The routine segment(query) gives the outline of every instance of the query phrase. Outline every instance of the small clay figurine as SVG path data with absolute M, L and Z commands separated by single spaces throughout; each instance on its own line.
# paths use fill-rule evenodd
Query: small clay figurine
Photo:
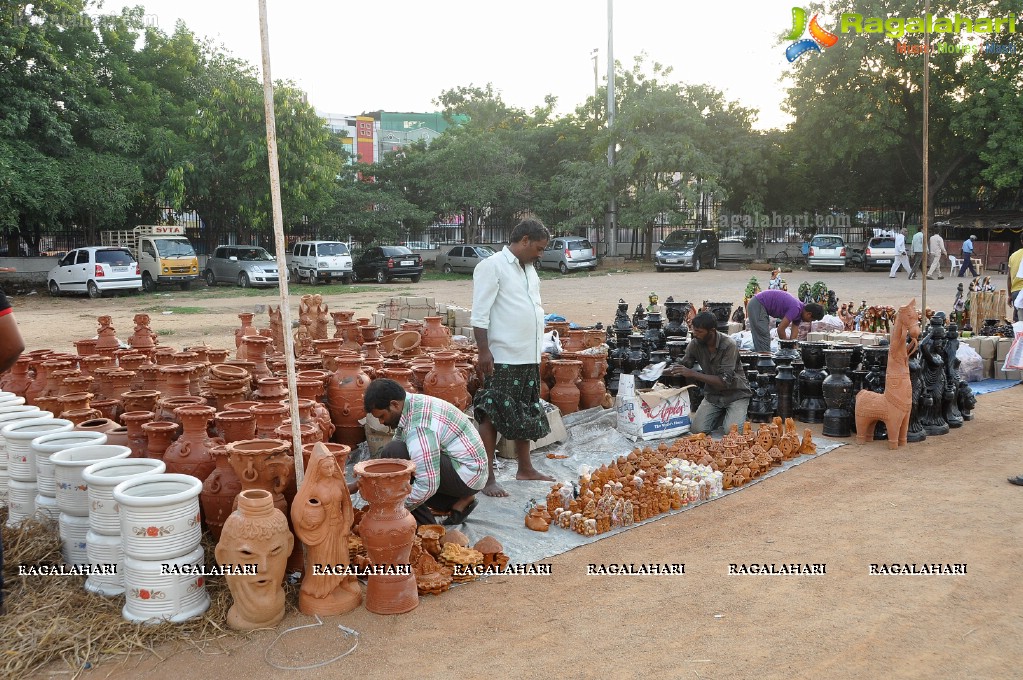
M 816 454 L 817 450 L 816 444 L 812 440 L 812 431 L 807 427 L 804 431 L 804 437 L 797 451 L 798 455 L 812 455 Z

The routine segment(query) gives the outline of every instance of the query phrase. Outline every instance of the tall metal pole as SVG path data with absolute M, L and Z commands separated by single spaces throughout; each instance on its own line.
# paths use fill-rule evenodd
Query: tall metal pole
M 608 150 L 609 182 L 610 196 L 606 221 L 607 231 L 607 236 L 606 240 L 609 256 L 618 256 L 617 237 L 617 206 L 614 177 L 616 141 L 614 137 L 615 101 L 615 75 L 613 45 L 613 0 L 607 0 L 608 22 L 608 84 L 607 88 L 608 128 L 611 135 Z
M 280 192 L 280 182 L 273 88 L 270 65 L 269 40 L 267 19 L 266 0 L 259 0 L 259 15 L 262 55 L 263 87 L 273 224 L 279 283 L 279 301 L 282 318 L 290 409 L 292 439 L 293 443 L 296 485 L 300 486 L 304 476 L 300 423 L 296 397 L 297 393 L 294 346 L 289 298 L 289 290 L 286 259 L 286 244 L 283 231 L 283 221 Z
M 930 44 L 930 22 L 925 20 L 925 35 L 923 89 L 922 165 L 923 183 L 923 204 L 922 227 L 924 243 L 921 265 L 921 311 L 927 311 L 927 280 L 929 240 L 929 212 L 930 208 L 929 195 L 929 66 Z M 929 17 L 930 0 L 925 0 L 925 17 Z

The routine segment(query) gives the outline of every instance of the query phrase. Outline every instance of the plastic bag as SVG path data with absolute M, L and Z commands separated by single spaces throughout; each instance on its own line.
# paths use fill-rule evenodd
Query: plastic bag
M 543 344 L 543 352 L 558 354 L 562 353 L 562 347 L 557 329 L 544 333 Z
M 845 330 L 844 322 L 839 317 L 832 315 L 825 315 L 820 321 L 811 321 L 811 332 L 841 332 Z
M 1023 369 L 1023 333 L 1017 333 L 1013 342 L 1006 356 L 1004 363 L 1003 370 L 1018 370 Z
M 962 378 L 968 382 L 977 382 L 984 380 L 984 361 L 979 353 L 967 344 L 960 344 L 955 355 L 960 362 L 959 372 Z

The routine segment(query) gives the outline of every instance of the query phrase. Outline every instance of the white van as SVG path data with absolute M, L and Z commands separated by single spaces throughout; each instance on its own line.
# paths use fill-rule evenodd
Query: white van
M 352 282 L 352 256 L 346 243 L 335 241 L 299 241 L 294 244 L 286 257 L 290 281 L 299 282 L 306 278 L 313 286 L 321 280 L 329 282 L 334 279 L 339 279 L 346 284 Z

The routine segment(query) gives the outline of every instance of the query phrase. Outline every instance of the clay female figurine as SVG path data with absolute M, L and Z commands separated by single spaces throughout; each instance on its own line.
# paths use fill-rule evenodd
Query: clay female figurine
M 354 513 L 343 471 L 327 447 L 316 444 L 311 455 L 309 470 L 292 504 L 291 515 L 296 535 L 306 546 L 306 565 L 299 595 L 299 610 L 306 615 L 339 615 L 357 608 L 362 600 L 361 589 L 354 575 L 337 574 L 349 568 L 348 538 L 354 518 Z
M 255 489 L 242 492 L 237 496 L 238 508 L 227 519 L 215 551 L 217 562 L 221 565 L 255 565 L 253 574 L 228 574 L 226 580 L 234 601 L 227 615 L 227 624 L 235 630 L 250 630 L 274 626 L 282 620 L 285 610 L 285 595 L 282 585 L 288 559 L 294 545 L 294 538 L 290 531 L 284 514 L 273 506 L 273 495 L 266 490 Z

